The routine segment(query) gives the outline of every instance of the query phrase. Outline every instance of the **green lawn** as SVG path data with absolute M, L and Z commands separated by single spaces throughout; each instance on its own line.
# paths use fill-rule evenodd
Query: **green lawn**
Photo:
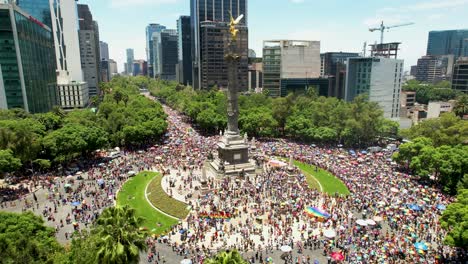
M 178 221 L 163 214 L 154 209 L 147 201 L 145 198 L 145 189 L 149 182 L 160 174 L 152 172 L 142 172 L 127 181 L 119 192 L 117 199 L 117 205 L 120 206 L 128 205 L 136 210 L 137 215 L 142 217 L 145 219 L 143 225 L 145 227 L 154 234 L 163 234 L 170 230 L 170 227 L 178 222 Z
M 336 193 L 343 195 L 349 195 L 350 193 L 348 189 L 341 180 L 337 178 L 329 172 L 325 170 L 319 168 L 317 172 L 315 171 L 315 167 L 298 161 L 294 161 L 294 165 L 298 167 L 303 171 L 307 178 L 307 181 L 310 187 L 320 190 L 319 184 L 317 182 L 318 180 L 323 188 L 323 192 L 334 195 Z
M 188 215 L 189 211 L 187 208 L 188 205 L 173 198 L 168 195 L 163 189 L 161 185 L 162 176 L 158 173 L 150 183 L 147 190 L 148 194 L 148 198 L 153 205 L 162 211 L 168 214 L 176 217 L 180 219 L 184 219 Z

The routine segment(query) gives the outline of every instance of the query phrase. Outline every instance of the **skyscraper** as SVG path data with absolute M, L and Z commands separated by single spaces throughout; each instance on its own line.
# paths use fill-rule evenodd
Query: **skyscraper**
M 456 30 L 434 31 L 430 31 L 428 38 L 427 55 L 454 55 L 456 60 L 460 57 L 468 57 L 468 28 L 463 30 Z
M 102 60 L 109 61 L 109 51 L 108 44 L 106 42 L 100 41 L 99 42 L 100 58 L 101 62 Z
M 369 101 L 378 103 L 382 109 L 386 118 L 398 118 L 400 109 L 400 97 L 403 68 L 403 60 L 379 57 L 373 57 L 369 58 L 348 58 L 346 83 L 345 100 L 352 101 L 355 97 L 363 94 L 368 96 Z
M 56 92 L 55 55 L 53 35 L 51 29 L 13 4 L 0 4 L 0 76 L 0 109 L 15 108 L 22 108 L 27 111 L 34 113 L 50 111 L 54 105 L 58 105 Z
M 203 58 L 203 54 L 209 54 L 208 50 L 202 50 L 205 48 L 211 48 L 212 54 L 224 54 L 226 45 L 216 44 L 218 45 L 211 45 L 207 42 L 213 41 L 213 38 L 224 38 L 226 42 L 229 34 L 225 28 L 230 20 L 230 16 L 229 12 L 231 12 L 234 19 L 243 13 L 244 17 L 238 26 L 241 30 L 240 35 L 246 35 L 246 37 L 241 37 L 243 41 L 247 42 L 247 45 L 243 45 L 239 51 L 242 56 L 241 60 L 244 60 L 243 56 L 245 56 L 246 63 L 241 62 L 240 69 L 240 78 L 247 79 L 248 69 L 248 40 L 247 27 L 248 23 L 247 0 L 191 0 L 191 19 L 192 37 L 193 83 L 195 88 L 212 88 L 206 85 L 218 82 L 224 83 L 223 79 L 227 79 L 226 72 L 221 72 L 227 67 L 225 62 L 217 59 L 208 58 Z M 240 86 L 244 89 L 247 89 L 247 81 Z M 210 36 L 208 32 L 215 34 L 216 36 Z M 223 31 L 224 36 L 220 35 L 219 31 Z M 218 63 L 217 65 L 209 64 L 213 62 Z M 217 73 L 207 72 L 213 70 Z
M 134 54 L 134 50 L 132 49 L 127 49 L 126 52 L 127 64 L 126 70 L 126 74 L 132 76 L 133 74 L 133 70 Z
M 161 71 L 160 78 L 164 80 L 176 80 L 176 67 L 178 60 L 178 35 L 176 30 L 170 30 L 164 29 L 160 34 L 160 38 L 161 42 L 160 46 L 161 50 L 161 55 L 160 59 L 161 63 Z
M 50 28 L 52 28 L 51 12 L 49 0 L 16 0 L 16 4 L 24 11 L 35 18 L 39 21 L 46 25 Z
M 101 80 L 99 66 L 100 68 L 99 42 L 97 31 L 97 23 L 94 21 L 88 5 L 78 4 L 79 28 L 79 38 L 80 44 L 81 64 L 84 75 L 84 80 L 88 83 L 89 95 L 92 96 L 99 94 L 99 80 Z
M 61 107 L 65 109 L 69 109 L 85 107 L 88 103 L 89 99 L 89 92 L 87 83 L 83 81 L 83 73 L 81 67 L 81 62 L 79 41 L 78 32 L 79 26 L 77 13 L 77 5 L 75 0 L 55 0 L 53 5 L 51 1 L 51 13 L 56 53 L 57 67 L 57 84 Z
M 190 23 L 190 16 L 182 16 L 177 20 L 178 42 L 178 62 L 176 76 L 177 74 L 177 81 L 185 85 L 192 84 L 192 58 L 191 49 L 192 41 Z
M 155 73 L 154 69 L 155 59 L 156 50 L 154 48 L 155 46 L 153 42 L 153 34 L 155 33 L 159 33 L 163 30 L 167 28 L 166 27 L 162 25 L 154 23 L 150 24 L 146 27 L 146 49 L 148 68 L 148 74 L 151 78 L 155 78 Z

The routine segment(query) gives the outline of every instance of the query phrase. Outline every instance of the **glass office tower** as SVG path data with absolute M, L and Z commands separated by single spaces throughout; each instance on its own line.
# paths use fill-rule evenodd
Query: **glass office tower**
M 17 5 L 24 11 L 46 25 L 50 28 L 52 28 L 51 15 L 49 0 L 15 0 L 17 1 Z
M 463 30 L 456 30 L 434 31 L 430 31 L 429 33 L 427 51 L 427 55 L 431 55 L 435 56 L 440 55 L 455 55 L 455 60 L 461 57 L 468 57 L 468 29 Z
M 0 47 L 0 64 L 3 82 L 1 86 L 4 91 L 4 101 L 0 105 L 6 105 L 7 108 L 21 108 L 33 113 L 50 111 L 57 103 L 56 88 L 55 53 L 53 37 L 50 29 L 30 16 L 14 5 L 9 4 L 0 6 Z

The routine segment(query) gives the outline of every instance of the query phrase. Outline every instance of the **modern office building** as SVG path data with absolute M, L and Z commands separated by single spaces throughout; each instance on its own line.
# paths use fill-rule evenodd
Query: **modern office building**
M 22 108 L 27 111 L 32 113 L 45 112 L 50 111 L 54 106 L 58 105 L 56 91 L 55 54 L 52 30 L 46 25 L 42 23 L 18 7 L 12 4 L 0 4 L 0 108 L 4 109 L 13 108 Z
M 452 89 L 453 89 L 466 93 L 468 93 L 468 57 L 463 57 L 458 59 L 454 66 L 453 74 L 452 79 Z
M 78 19 L 78 14 L 76 1 L 72 0 L 54 0 L 54 3 L 51 2 L 51 12 L 57 63 L 57 87 L 61 108 L 68 109 L 81 108 L 87 106 L 89 99 L 89 93 L 88 86 L 84 79 L 81 66 L 80 43 L 78 33 L 79 26 Z
M 410 109 L 412 109 L 416 104 L 416 92 L 412 91 L 402 91 L 400 97 L 400 117 L 407 117 Z
M 16 0 L 16 5 L 22 9 L 24 11 L 42 23 L 46 25 L 51 29 L 52 29 L 52 24 L 51 9 L 50 5 L 49 0 Z
M 100 73 L 100 78 L 101 82 L 109 82 L 110 80 L 109 62 L 110 61 L 103 60 L 101 61 L 100 62 L 100 70 L 99 75 Z
M 427 55 L 454 55 L 455 60 L 461 57 L 468 57 L 468 29 L 464 29 L 462 30 L 454 30 L 434 31 L 430 31 L 428 38 Z
M 99 41 L 100 59 L 100 61 L 105 60 L 105 61 L 109 61 L 109 50 L 108 43 L 101 41 Z
M 230 11 L 235 19 L 243 13 L 244 16 L 239 25 L 242 29 L 241 31 L 247 32 L 248 20 L 247 0 L 191 0 L 191 13 L 192 43 L 192 58 L 193 84 L 196 89 L 205 89 L 210 88 L 214 85 L 225 86 L 225 72 L 226 66 L 218 63 L 222 62 L 217 58 L 205 58 L 202 56 L 211 53 L 207 50 L 203 50 L 203 48 L 217 48 L 211 51 L 218 57 L 223 56 L 225 45 L 221 45 L 219 40 L 216 45 L 209 44 L 213 39 L 220 38 L 220 30 L 224 34 L 224 38 L 227 42 L 229 32 L 225 31 L 226 23 L 230 22 Z M 248 63 L 241 63 L 239 74 L 244 81 L 242 85 L 243 90 L 247 88 Z M 241 32 L 241 35 L 246 35 L 247 37 L 242 37 L 243 41 L 247 41 L 247 45 L 242 44 L 239 53 L 247 58 L 248 54 L 248 34 Z M 213 61 L 219 65 L 206 65 Z M 215 73 L 207 72 L 212 70 L 216 71 Z M 211 37 L 210 33 L 216 35 Z
M 173 45 L 173 36 L 177 36 L 177 30 L 173 29 L 164 29 L 159 32 L 155 32 L 152 37 L 153 41 L 152 41 L 154 53 L 153 56 L 153 70 L 155 78 L 162 78 L 163 70 L 163 55 L 165 57 L 164 60 L 168 64 L 168 58 L 170 58 L 171 63 L 173 59 L 172 57 L 173 55 L 173 49 L 166 46 L 165 50 L 170 52 L 169 57 L 166 56 L 164 54 L 162 46 L 162 36 L 164 32 L 165 39 L 166 43 L 168 41 L 170 35 L 171 42 Z M 175 43 L 176 55 L 176 61 L 177 59 L 177 43 Z M 167 69 L 168 71 L 167 65 L 165 69 L 167 75 Z M 175 65 L 173 70 L 175 71 Z
M 282 85 L 282 81 L 296 79 L 304 80 L 304 88 L 308 79 L 316 79 L 320 77 L 320 69 L 321 65 L 320 56 L 320 41 L 292 40 L 270 40 L 263 43 L 263 89 L 268 91 L 271 97 L 287 96 L 287 91 Z
M 126 56 L 127 60 L 126 65 L 126 74 L 130 76 L 134 75 L 133 74 L 133 70 L 134 54 L 134 50 L 132 49 L 127 49 L 126 52 Z
M 132 65 L 133 69 L 132 68 L 133 76 L 147 76 L 148 69 L 148 65 L 146 61 L 141 59 L 139 60 L 135 60 Z
M 356 97 L 360 95 L 367 95 L 368 99 L 373 102 L 377 102 L 381 107 L 384 113 L 384 117 L 389 118 L 398 118 L 400 109 L 400 97 L 403 69 L 403 60 L 387 58 L 371 57 L 369 58 L 348 58 L 347 67 L 347 73 L 345 95 L 346 101 L 351 101 Z
M 160 48 L 161 52 L 159 58 L 161 67 L 159 75 L 161 79 L 166 80 L 171 80 L 176 81 L 176 69 L 178 62 L 178 35 L 176 30 L 163 29 L 160 35 Z
M 200 38 L 204 40 L 201 43 L 200 52 L 201 57 L 200 64 L 200 87 L 204 89 L 209 89 L 215 87 L 222 89 L 226 89 L 228 86 L 228 66 L 225 59 L 228 49 L 228 44 L 230 39 L 229 32 L 229 27 L 227 23 L 221 22 L 201 22 Z M 238 73 L 238 82 L 239 90 L 246 91 L 248 87 L 248 31 L 246 26 L 238 26 L 239 32 L 237 36 L 238 46 L 238 53 L 240 57 Z
M 154 78 L 155 78 L 154 64 L 155 64 L 156 55 L 157 50 L 154 49 L 158 47 L 153 44 L 153 40 L 154 42 L 153 35 L 155 33 L 159 33 L 166 28 L 165 26 L 155 23 L 151 23 L 153 24 L 149 24 L 146 28 L 146 51 L 148 67 L 148 71 L 149 77 Z
M 99 82 L 101 78 L 100 66 L 101 62 L 100 57 L 98 33 L 98 28 L 96 28 L 97 23 L 94 21 L 88 5 L 78 4 L 79 30 L 80 51 L 81 59 L 81 65 L 84 76 L 84 80 L 88 85 L 89 95 L 94 96 L 99 94 Z
M 321 59 L 321 76 L 329 79 L 331 84 L 329 88 L 328 96 L 336 97 L 340 99 L 344 99 L 345 92 L 346 70 L 346 63 L 348 58 L 359 57 L 359 53 L 345 52 L 328 52 L 320 55 Z
M 190 22 L 190 16 L 181 16 L 177 21 L 178 43 L 178 62 L 176 70 L 176 78 L 179 83 L 186 85 L 190 85 L 193 83 L 192 78 L 192 57 L 191 50 L 192 40 Z
M 441 55 L 439 56 L 424 56 L 419 59 L 418 60 L 416 69 L 416 73 L 415 77 L 417 81 L 428 83 L 437 83 L 446 80 L 450 80 L 453 71 L 454 59 L 454 55 Z
M 110 79 L 112 79 L 112 77 L 118 74 L 118 70 L 117 63 L 115 60 L 111 59 L 109 59 L 109 67 Z

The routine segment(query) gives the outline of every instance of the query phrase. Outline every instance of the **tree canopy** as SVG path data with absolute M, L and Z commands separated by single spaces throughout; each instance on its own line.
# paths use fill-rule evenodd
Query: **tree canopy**
M 444 242 L 449 245 L 464 248 L 468 247 L 468 189 L 460 189 L 456 200 L 454 203 L 450 204 L 444 212 L 440 220 L 442 228 L 448 230 L 448 233 L 446 237 Z
M 35 215 L 31 212 L 21 214 L 13 213 L 0 212 L 0 263 L 52 263 L 56 255 L 63 251 L 63 249 L 56 240 L 54 229 L 49 227 L 44 226 L 44 221 L 40 217 Z
M 460 95 L 459 91 L 451 89 L 450 82 L 444 81 L 434 84 L 422 83 L 416 80 L 410 80 L 403 85 L 402 89 L 405 91 L 416 91 L 416 101 L 421 104 L 427 104 L 431 101 L 446 101 L 455 99 L 456 97 Z
M 283 98 L 272 98 L 264 94 L 252 94 L 240 95 L 239 100 L 240 113 L 239 118 L 239 126 L 241 131 L 256 137 L 273 137 L 284 136 L 306 141 L 328 144 L 335 143 L 341 143 L 352 146 L 363 146 L 373 144 L 380 137 L 396 136 L 398 129 L 398 123 L 383 118 L 383 112 L 376 103 L 368 102 L 364 97 L 358 97 L 352 102 L 347 102 L 334 98 L 319 97 L 313 93 L 303 95 L 291 94 Z M 226 93 L 214 89 L 207 91 L 196 91 L 189 87 L 182 87 L 174 83 L 160 82 L 150 88 L 152 94 L 184 114 L 203 131 L 213 134 L 226 129 Z

